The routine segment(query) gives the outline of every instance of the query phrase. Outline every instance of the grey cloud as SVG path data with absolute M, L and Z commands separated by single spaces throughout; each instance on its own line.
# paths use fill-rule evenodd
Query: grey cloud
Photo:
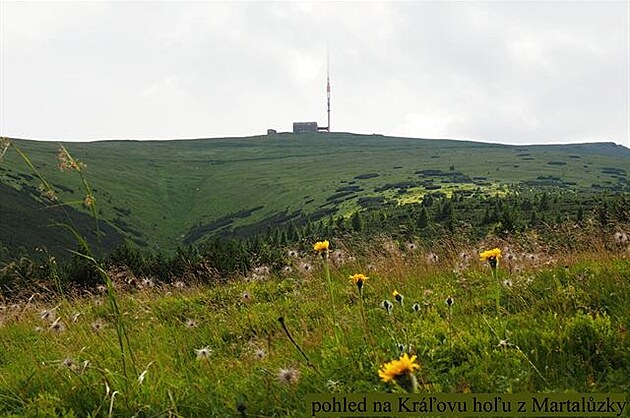
M 331 59 L 333 130 L 421 137 L 469 138 L 502 142 L 555 142 L 611 140 L 628 145 L 628 4 L 490 2 L 344 3 L 157 3 L 61 3 L 45 4 L 7 3 L 3 35 L 2 135 L 27 137 L 82 139 L 109 138 L 169 138 L 256 135 L 271 127 L 287 131 L 295 120 L 325 121 L 325 81 L 327 44 Z

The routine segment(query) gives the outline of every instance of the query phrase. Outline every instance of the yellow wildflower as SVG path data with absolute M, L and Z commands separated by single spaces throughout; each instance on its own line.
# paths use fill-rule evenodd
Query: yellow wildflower
M 357 285 L 357 287 L 360 293 L 362 293 L 362 289 L 365 282 L 368 278 L 368 277 L 363 274 L 357 273 L 359 274 L 354 274 L 349 277 L 350 281 Z
M 369 279 L 369 277 L 368 277 L 361 273 L 352 275 L 349 277 L 351 281 L 355 284 L 359 286 L 363 286 L 362 285 L 365 281 Z
M 323 241 L 320 241 L 315 243 L 313 247 L 315 251 L 319 252 L 317 253 L 328 252 L 329 248 L 329 241 L 327 240 Z
M 406 375 L 410 374 L 415 370 L 419 369 L 421 367 L 416 362 L 417 355 L 415 355 L 408 357 L 407 353 L 405 353 L 397 360 L 393 360 L 382 365 L 379 371 L 379 376 L 384 382 L 397 381 Z
M 493 248 L 495 249 L 485 251 L 480 254 L 480 261 L 495 261 L 501 258 L 501 250 L 498 248 Z

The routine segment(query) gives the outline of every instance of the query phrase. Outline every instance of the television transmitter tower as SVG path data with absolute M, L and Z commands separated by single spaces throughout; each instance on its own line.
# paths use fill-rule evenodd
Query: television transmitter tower
M 331 96 L 330 79 L 330 73 L 329 56 L 327 52 L 327 85 L 326 89 L 327 95 L 327 126 L 323 127 L 318 127 L 317 130 L 319 131 L 323 131 L 330 132 L 331 123 L 330 122 L 330 100 Z
M 330 119 L 330 99 L 331 95 L 330 86 L 329 65 L 329 58 L 327 53 L 327 132 L 330 132 L 330 126 L 331 128 Z
M 329 56 L 327 52 L 327 85 L 326 89 L 327 95 L 327 126 L 318 126 L 317 122 L 293 122 L 293 133 L 295 134 L 317 132 L 323 131 L 324 132 L 330 132 L 331 126 L 330 114 L 331 114 L 330 102 L 331 96 L 330 77 L 330 73 Z M 267 131 L 269 135 L 270 134 L 277 133 L 272 128 Z

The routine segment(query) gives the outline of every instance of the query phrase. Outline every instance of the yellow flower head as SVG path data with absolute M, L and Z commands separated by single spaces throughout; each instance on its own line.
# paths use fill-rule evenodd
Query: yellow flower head
M 349 279 L 350 277 L 351 282 L 357 285 L 365 283 L 365 281 L 369 279 L 369 277 L 359 273 L 360 274 L 355 274 L 350 276 Z
M 401 294 L 396 290 L 394 290 L 392 294 L 392 296 L 395 298 L 397 296 Z
M 315 243 L 313 247 L 315 251 L 319 252 L 317 253 L 328 252 L 329 248 L 329 241 L 327 240 L 323 241 L 320 241 Z
M 493 248 L 495 249 L 485 251 L 480 254 L 480 261 L 495 261 L 501 258 L 501 250 L 498 248 Z
M 379 371 L 379 377 L 386 383 L 400 378 L 420 368 L 419 364 L 415 362 L 417 357 L 416 355 L 409 357 L 406 352 L 397 360 L 393 360 L 382 365 Z

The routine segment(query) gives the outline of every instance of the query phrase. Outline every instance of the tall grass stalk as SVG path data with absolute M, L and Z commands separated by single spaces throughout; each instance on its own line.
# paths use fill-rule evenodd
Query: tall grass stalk
M 70 168 L 75 170 L 79 174 L 86 196 L 82 204 L 89 209 L 95 222 L 95 225 L 97 241 L 100 246 L 101 238 L 99 217 L 96 208 L 96 200 L 91 187 L 84 174 L 85 164 L 82 163 L 74 159 L 74 158 L 62 144 L 60 147 L 60 159 L 64 158 L 69 162 Z
M 499 318 L 500 316 L 500 301 L 501 287 L 501 283 L 499 282 L 498 275 L 497 266 L 496 264 L 492 265 L 491 263 L 491 267 L 492 277 L 495 285 L 496 291 L 495 299 L 496 303 L 496 317 Z
M 132 374 L 137 374 L 135 359 L 125 325 L 122 312 L 120 311 L 113 282 L 107 273 L 96 259 L 88 255 L 73 251 L 71 252 L 88 260 L 94 265 L 102 279 L 106 283 L 108 300 L 114 319 L 121 357 L 121 362 L 126 386 L 129 386 L 130 382 L 126 358 L 128 352 L 131 360 Z
M 369 341 L 374 346 L 374 341 L 372 336 L 370 332 L 369 326 L 367 322 L 367 318 L 365 313 L 363 295 L 363 290 L 365 285 L 365 281 L 369 278 L 362 274 L 356 274 L 351 276 L 350 275 L 350 279 L 357 287 L 359 299 L 359 304 L 361 319 L 362 324 L 364 329 L 366 341 Z
M 453 299 L 450 295 L 446 300 L 445 302 L 447 306 L 448 310 L 448 323 L 449 335 L 450 347 L 452 353 L 453 347 L 453 329 L 452 325 L 453 315 L 453 307 L 454 301 Z
M 57 292 L 61 300 L 65 300 L 65 296 L 61 280 L 58 269 L 57 263 L 55 258 L 49 253 L 47 249 L 45 249 L 46 253 L 48 270 L 49 270 L 49 274 L 55 286 Z
M 516 349 L 524 358 L 541 379 L 547 386 L 546 389 L 550 387 L 550 384 L 533 362 L 530 359 L 525 352 L 523 352 L 519 346 L 515 344 L 509 344 L 509 347 Z M 481 317 L 492 333 L 496 339 L 501 341 L 503 339 L 499 335 L 484 316 Z M 508 334 L 507 330 L 504 325 L 502 332 L 504 336 Z
M 74 224 L 63 203 L 59 203 L 63 208 L 68 222 L 57 225 L 68 229 L 74 236 L 81 249 L 81 252 L 70 250 L 70 252 L 89 261 L 96 270 L 106 285 L 108 299 L 116 329 L 120 353 L 120 359 L 125 382 L 125 389 L 129 388 L 130 382 L 127 355 L 130 356 L 132 372 L 137 375 L 135 360 L 128 335 L 125 327 L 123 315 L 119 308 L 114 286 L 110 277 L 99 261 L 94 256 L 86 239 Z M 58 154 L 59 166 L 60 170 L 76 171 L 80 177 L 86 196 L 82 204 L 89 209 L 94 220 L 97 239 L 100 244 L 100 233 L 98 213 L 96 209 L 96 201 L 91 187 L 84 173 L 85 165 L 74 158 L 62 144 Z M 39 180 L 44 196 L 53 202 L 59 202 L 56 192 L 51 185 L 37 169 L 26 154 L 16 146 L 13 142 L 9 142 L 10 146 L 14 149 Z M 59 281 L 55 280 L 60 291 L 61 289 Z M 114 397 L 112 394 L 112 406 Z
M 321 377 L 323 376 L 310 360 L 298 343 L 294 339 L 286 325 L 284 318 L 282 316 L 277 319 L 283 329 L 288 338 L 293 345 L 300 353 L 306 361 L 308 366 L 313 370 Z
M 331 306 L 332 319 L 332 323 L 336 345 L 339 346 L 340 340 L 338 334 L 338 327 L 335 304 L 334 295 L 333 285 L 330 273 L 328 254 L 327 250 L 322 253 L 324 272 L 327 280 Z
M 369 343 L 374 344 L 374 341 L 372 335 L 371 335 L 364 308 L 363 293 L 362 288 L 359 292 L 359 302 L 361 318 L 366 336 L 366 338 L 371 342 Z
M 12 142 L 9 142 L 9 144 L 17 153 L 36 176 L 40 182 L 40 187 L 42 190 L 44 197 L 48 198 L 51 202 L 56 202 L 58 199 L 54 190 L 52 186 L 46 180 L 32 163 L 29 157 L 19 148 Z

